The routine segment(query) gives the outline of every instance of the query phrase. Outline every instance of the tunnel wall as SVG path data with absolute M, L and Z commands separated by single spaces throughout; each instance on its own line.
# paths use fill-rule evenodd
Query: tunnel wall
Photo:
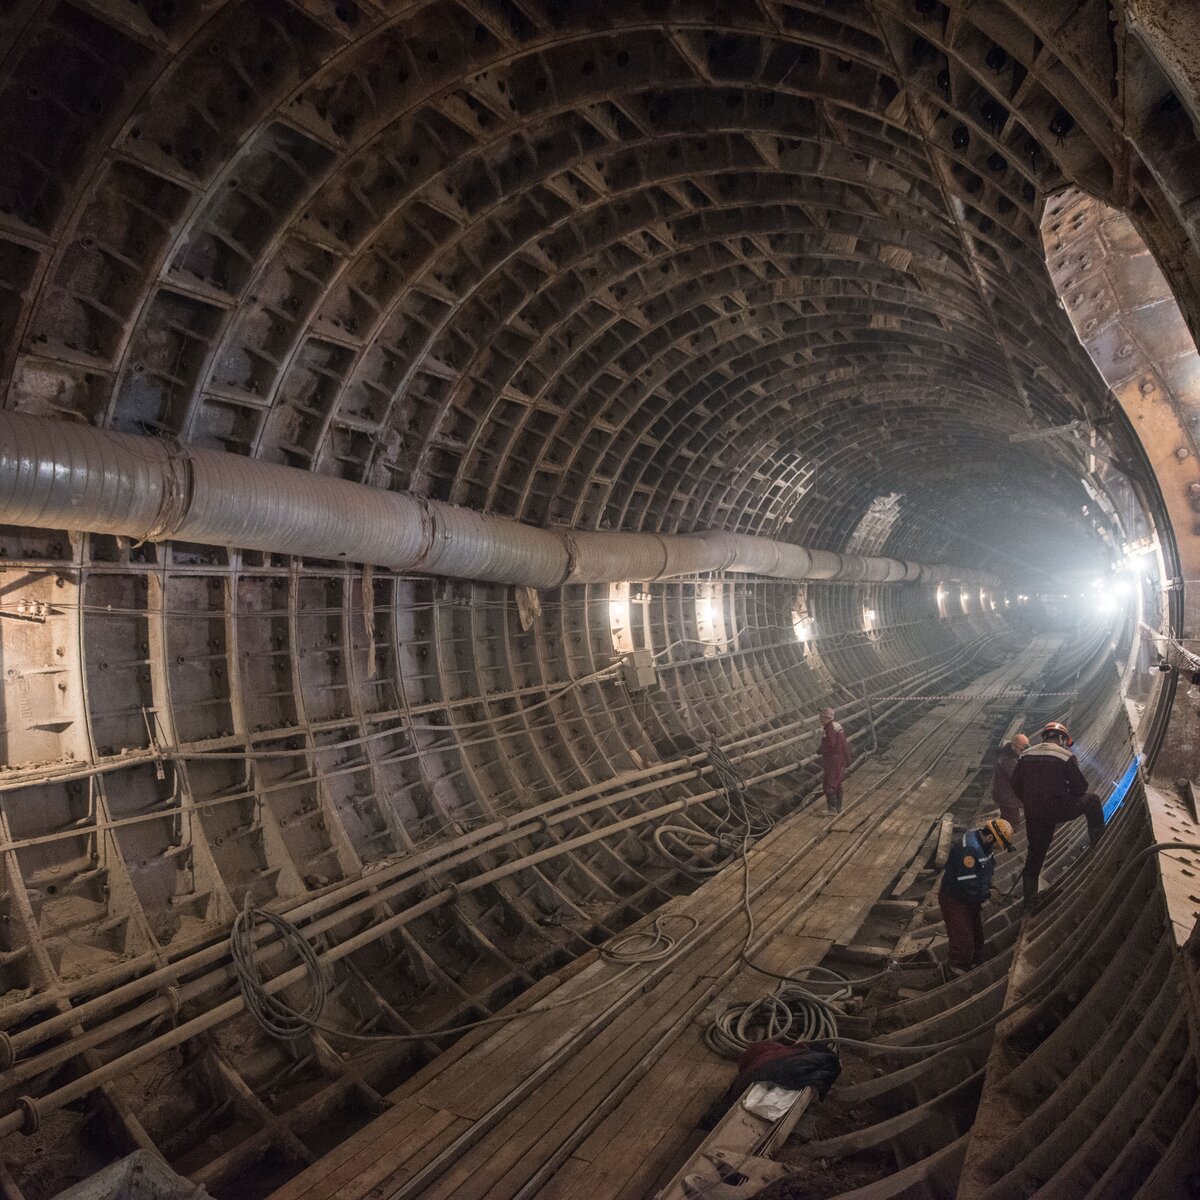
M 182 1001 L 181 1021 L 207 1020 L 214 985 L 192 965 L 199 954 L 216 971 L 224 934 L 244 895 L 364 943 L 335 967 L 333 1019 L 360 1028 L 433 1028 L 489 1010 L 695 881 L 695 876 L 654 854 L 648 833 L 666 817 L 713 831 L 724 818 L 702 752 L 714 735 L 777 815 L 813 794 L 817 708 L 834 703 L 859 755 L 919 712 L 910 695 L 953 690 L 992 664 L 1004 645 L 1002 618 L 972 596 L 967 613 L 938 617 L 935 585 L 860 586 L 726 578 L 646 584 L 645 620 L 658 661 L 658 689 L 632 693 L 618 675 L 607 586 L 547 592 L 534 628 L 522 632 L 512 592 L 494 586 L 415 578 L 330 564 L 262 561 L 197 547 L 123 547 L 101 536 L 77 540 L 75 563 L 55 562 L 49 532 L 16 543 L 43 587 L 47 615 L 27 622 L 25 650 L 51 663 L 72 638 L 86 648 L 79 677 L 58 669 L 50 678 L 86 695 L 86 721 L 43 731 L 39 758 L 11 763 L 0 784 L 6 848 L 5 1014 L 20 1068 L 6 1075 L 5 1112 L 23 1095 L 47 1095 L 37 1131 L 8 1143 L 21 1188 L 36 1198 L 69 1169 L 93 1169 L 131 1145 L 127 1129 L 143 1130 L 178 1169 L 214 1189 L 252 1187 L 284 1129 L 297 1140 L 283 1158 L 295 1170 L 321 1126 L 349 1130 L 373 1109 L 361 1097 L 384 1094 L 444 1044 L 440 1039 L 372 1054 L 366 1076 L 344 1074 L 327 1053 L 297 1060 L 236 1013 L 211 1025 L 221 1063 L 283 1115 L 284 1125 L 215 1119 L 222 1084 L 182 1047 L 162 1045 L 161 1016 Z M 61 1107 L 62 1062 L 97 1067 L 103 1060 L 118 1070 L 97 1092 L 113 1140 L 87 1137 L 92 1117 Z M 499 868 L 504 878 L 411 918 L 404 916 L 423 893 Z M 92 1030 L 103 1058 L 60 1041 L 66 1021 Z M 802 587 L 816 627 L 811 643 L 797 641 L 793 615 Z M 715 597 L 720 640 L 696 618 L 700 587 Z M 131 1002 L 140 1020 L 113 1041 L 105 1028 Z M 438 860 L 416 875 L 405 863 L 428 852 Z M 92 1006 L 70 1018 L 52 1016 L 62 1002 Z M 864 604 L 875 607 L 878 628 L 863 631 Z M 477 838 L 443 867 L 440 860 L 462 839 Z M 170 1100 L 152 1083 L 171 1075 Z M 401 923 L 380 932 L 381 916 L 394 914 Z M 394 889 L 375 902 L 363 887 Z M 211 1154 L 215 1128 L 227 1151 Z
M 0 370 L 7 409 L 381 487 L 535 525 L 661 534 L 720 529 L 841 554 L 881 499 L 902 497 L 872 553 L 915 562 L 959 562 L 1020 586 L 1071 566 L 1103 565 L 1121 529 L 1089 508 L 1085 457 L 1061 442 L 1009 438 L 1105 413 L 1108 397 L 1057 304 L 1038 235 L 1045 197 L 1072 183 L 1132 213 L 1194 319 L 1196 99 L 1095 0 L 1086 3 L 674 5 L 473 0 L 397 5 L 319 0 L 104 4 L 0 4 Z M 407 909 L 430 883 L 392 860 L 467 853 L 437 873 L 439 903 L 338 962 L 335 1016 L 353 1026 L 403 1030 L 490 1010 L 691 882 L 638 835 L 675 803 L 707 830 L 719 823 L 700 751 L 715 732 L 779 812 L 812 787 L 813 709 L 834 703 L 859 749 L 912 716 L 911 695 L 962 686 L 1001 645 L 1002 616 L 969 597 L 942 617 L 933 586 L 806 586 L 814 639 L 795 638 L 798 587 L 775 580 L 704 578 L 650 584 L 633 608 L 658 660 L 659 691 L 636 691 L 616 668 L 609 588 L 548 590 L 538 617 L 497 586 L 417 578 L 258 550 L 2 529 L 4 671 L 2 1019 L 18 1050 L 3 1108 L 32 1132 L 14 1153 L 19 1189 L 35 1200 L 133 1146 L 157 1146 L 177 1168 L 231 1196 L 267 1186 L 384 1106 L 385 1092 L 443 1044 L 430 1039 L 351 1070 L 321 1037 L 295 1056 L 260 1038 L 241 1017 L 144 1051 L 170 1022 L 207 1020 L 209 995 L 173 967 L 218 945 L 245 894 L 314 919 L 363 905 L 322 930 L 335 947 Z M 450 905 L 478 866 L 514 869 Z M 95 1031 L 126 1003 L 140 1016 L 108 1039 Z M 90 1089 L 78 1082 L 111 1060 L 121 1071 Z

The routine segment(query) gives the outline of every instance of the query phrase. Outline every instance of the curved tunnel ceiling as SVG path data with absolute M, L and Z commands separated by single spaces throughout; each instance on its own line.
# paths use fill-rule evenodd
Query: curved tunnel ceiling
M 1007 443 L 1014 429 L 1064 422 L 1103 394 L 1057 305 L 1042 257 L 1036 217 L 1046 194 L 1070 179 L 1096 184 L 1108 150 L 1082 57 L 1093 30 L 1084 16 L 1050 39 L 1051 10 L 998 6 L 952 12 L 939 5 L 736 5 L 408 4 L 386 15 L 366 6 L 239 3 L 204 12 L 163 4 L 99 20 L 88 10 L 60 6 L 11 48 L 6 137 L 15 157 L 3 183 L 13 288 L 7 308 L 20 345 L 9 403 L 425 493 L 541 523 L 675 531 L 718 526 L 835 548 L 876 495 L 942 474 L 939 484 L 905 509 L 895 536 L 937 560 L 952 543 L 971 547 L 974 565 L 1048 567 L 1060 562 L 1004 514 L 1079 513 L 1082 500 L 1069 470 L 1046 475 L 1045 447 Z
M 694 2 L 179 0 L 0 4 L 0 342 L 8 408 L 231 452 L 545 525 L 652 532 L 737 531 L 811 547 L 978 568 L 1027 591 L 1064 572 L 1103 569 L 1117 540 L 1103 469 L 1086 482 L 1086 445 L 1044 431 L 1085 419 L 1124 466 L 1140 448 L 1060 308 L 1039 232 L 1047 198 L 1072 185 L 1127 213 L 1164 268 L 1193 333 L 1200 324 L 1194 96 L 1141 40 L 1140 3 L 1111 23 L 1108 0 Z M 414 1018 L 404 945 L 341 976 L 355 1020 L 416 1024 L 489 1009 L 671 893 L 634 837 L 603 822 L 641 819 L 650 787 L 706 821 L 695 747 L 719 731 L 780 810 L 804 784 L 815 708 L 837 702 L 857 738 L 903 717 L 904 696 L 969 679 L 998 623 L 985 597 L 921 589 L 715 578 L 658 584 L 641 596 L 573 586 L 542 595 L 540 614 L 503 589 L 261 554 L 1 528 L 11 723 L 4 731 L 5 916 L 26 932 L 0 945 L 0 980 L 22 1022 L 79 997 L 89 973 L 122 980 L 226 929 L 246 890 L 293 905 L 352 883 L 370 865 L 558 796 L 591 806 L 521 842 L 596 833 L 596 847 L 509 888 L 475 921 L 490 936 L 561 938 L 553 953 L 472 992 L 435 953 L 417 972 L 442 999 Z M 207 1157 L 181 1142 L 204 1102 L 167 1111 L 105 1092 L 133 1144 L 159 1146 L 178 1169 L 231 1195 L 268 1133 Z M 277 1047 L 258 1042 L 232 1077 L 228 1054 L 200 1085 L 273 1099 Z M 326 1053 L 321 1086 L 384 1093 L 401 1073 L 391 1058 L 359 1073 Z M 657 653 L 660 691 L 622 684 L 621 640 Z M 81 1175 L 104 1164 L 79 1124 L 42 1134 L 73 1146 Z M 263 1123 L 300 1158 L 301 1117 Z M 539 928 L 565 908 L 594 927 Z M 810 619 L 818 635 L 803 644 L 793 622 Z M 866 715 L 868 686 L 891 706 Z M 53 1193 L 21 1177 L 31 1199 Z

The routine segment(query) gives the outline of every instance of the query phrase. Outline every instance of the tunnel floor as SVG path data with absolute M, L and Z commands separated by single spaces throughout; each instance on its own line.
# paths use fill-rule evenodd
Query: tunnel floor
M 623 969 L 592 952 L 541 984 L 513 1007 L 567 1003 L 573 994 L 590 993 L 581 1002 L 465 1038 L 389 1096 L 392 1108 L 273 1194 L 271 1200 L 358 1200 L 369 1197 L 487 1200 L 506 1198 L 636 1200 L 656 1194 L 702 1139 L 696 1123 L 732 1079 L 732 1066 L 704 1044 L 704 1032 L 714 1013 L 772 990 L 773 982 L 738 961 L 747 926 L 741 904 L 743 868 L 735 862 L 690 895 L 673 900 L 634 928 L 648 931 L 658 919 L 683 935 L 667 960 Z M 928 858 L 930 834 L 971 784 L 984 761 L 997 720 L 1011 717 L 1019 702 L 988 700 L 989 695 L 1027 692 L 1058 645 L 1045 638 L 971 686 L 977 699 L 944 703 L 931 709 L 878 757 L 870 758 L 851 776 L 844 813 L 831 817 L 821 801 L 780 822 L 748 855 L 756 933 L 748 955 L 767 970 L 786 974 L 836 960 L 838 949 L 853 945 L 876 904 Z M 825 1186 L 880 1174 L 879 1160 L 824 1174 Z M 884 1142 L 903 1159 L 906 1137 L 916 1145 L 925 1134 L 919 1125 Z M 969 1128 L 978 1091 L 960 1097 L 960 1133 Z M 860 1134 L 865 1148 L 875 1148 L 870 1126 Z M 699 923 L 689 934 L 685 913 Z

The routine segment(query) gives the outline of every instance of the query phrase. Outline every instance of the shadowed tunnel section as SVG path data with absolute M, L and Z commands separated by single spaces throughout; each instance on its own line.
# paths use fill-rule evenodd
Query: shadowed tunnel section
M 223 1197 L 260 1196 L 387 1106 L 386 1093 L 448 1044 L 434 1037 L 347 1059 L 321 1036 L 281 1047 L 237 1011 L 172 1038 L 235 994 L 223 943 L 244 895 L 318 925 L 328 947 L 363 938 L 333 969 L 330 1020 L 366 1032 L 413 1032 L 484 1015 L 695 881 L 651 849 L 661 807 L 705 830 L 720 824 L 703 746 L 715 736 L 777 814 L 813 786 L 815 709 L 834 703 L 858 746 L 890 737 L 924 710 L 902 696 L 953 691 L 994 665 L 1019 597 L 1097 574 L 1134 544 L 1160 547 L 1164 579 L 1190 578 L 1192 432 L 1200 412 L 1173 400 L 1169 476 L 1080 344 L 1047 271 L 1041 229 L 1048 200 L 1070 187 L 1125 214 L 1160 264 L 1193 334 L 1200 318 L 1200 164 L 1194 81 L 1170 49 L 1197 37 L 1193 16 L 1131 0 L 1110 20 L 1108 0 L 641 2 L 298 0 L 0 0 L 0 366 L 9 410 L 236 454 L 547 527 L 672 534 L 712 530 L 986 573 L 997 584 L 803 582 L 721 574 L 525 591 L 277 552 L 0 526 L 4 770 L 0 775 L 0 1016 L 18 1062 L 0 1083 L 0 1108 L 30 1136 L 4 1141 L 0 1191 L 39 1200 L 140 1146 Z M 453 906 L 417 903 L 494 868 L 512 868 Z M 620 656 L 636 647 L 654 655 L 654 688 Z M 1185 599 L 1178 588 L 1155 598 L 1177 634 Z

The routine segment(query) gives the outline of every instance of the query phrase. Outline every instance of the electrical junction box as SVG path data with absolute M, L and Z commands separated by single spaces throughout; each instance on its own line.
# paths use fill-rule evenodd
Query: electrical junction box
M 638 692 L 655 689 L 658 684 L 657 672 L 652 653 L 647 649 L 639 649 L 626 656 L 622 661 L 622 673 L 627 689 L 631 692 Z

